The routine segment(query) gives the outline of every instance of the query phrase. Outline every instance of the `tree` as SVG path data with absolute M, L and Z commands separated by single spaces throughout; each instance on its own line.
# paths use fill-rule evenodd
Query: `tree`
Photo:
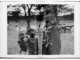
M 29 22 L 27 24 L 29 29 L 30 27 L 30 20 L 31 22 L 30 18 L 31 14 L 31 10 L 33 5 L 31 4 L 29 8 L 29 5 L 27 5 L 28 9 L 28 18 L 27 22 Z
M 23 4 L 21 5 L 24 10 L 25 14 L 26 22 L 27 20 L 28 30 L 30 27 L 30 20 L 31 22 L 30 18 L 31 14 L 31 10 L 34 5 L 32 4 Z M 26 10 L 26 6 L 28 10 L 28 11 L 27 13 Z M 28 18 L 26 17 L 28 16 Z M 28 15 L 27 14 L 28 12 Z
M 36 10 L 39 10 L 39 14 L 37 16 L 37 20 L 39 23 L 39 28 L 41 24 L 41 21 L 45 20 L 44 19 L 44 12 L 47 5 L 41 4 L 35 6 L 37 7 Z
M 17 23 L 18 21 L 18 17 L 20 13 L 19 5 L 13 5 L 9 4 L 8 6 L 7 4 L 8 11 L 7 12 L 7 16 L 13 16 L 14 19 Z M 9 24 L 9 19 L 8 22 Z
M 51 6 L 53 7 L 52 8 L 54 12 L 57 23 L 59 24 L 58 14 L 60 13 L 71 12 L 74 10 L 71 8 L 66 7 L 65 8 L 66 4 L 58 4 L 60 5 L 56 4 Z
M 31 22 L 30 18 L 31 14 L 31 10 L 34 5 L 35 4 L 19 4 L 21 5 L 18 4 L 11 6 L 13 5 L 10 4 L 6 7 L 9 8 L 12 6 L 13 8 L 12 10 L 16 9 L 14 10 L 16 11 L 12 11 L 12 14 L 11 15 L 15 16 L 15 19 L 20 13 L 20 9 L 19 8 L 22 7 L 24 11 L 24 15 L 28 26 L 28 30 L 30 27 L 30 20 Z M 11 11 L 8 11 L 8 16 L 10 13 L 9 12 Z M 26 10 L 27 10 L 27 11 L 26 12 Z M 17 7 L 17 8 L 16 8 L 16 7 Z
M 73 11 L 73 9 L 65 6 L 67 6 L 67 4 L 50 4 L 52 5 L 47 5 L 46 10 L 46 14 L 49 15 L 47 14 L 51 14 L 55 15 L 55 18 L 58 24 L 59 24 L 59 20 L 58 15 L 62 13 L 71 12 Z
M 18 22 L 18 19 L 20 11 L 14 11 L 13 13 L 12 11 L 12 16 L 13 16 L 16 22 Z

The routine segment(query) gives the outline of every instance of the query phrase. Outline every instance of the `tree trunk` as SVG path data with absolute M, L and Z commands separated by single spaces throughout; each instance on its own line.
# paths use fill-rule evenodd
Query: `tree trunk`
M 28 15 L 27 26 L 27 28 L 30 29 L 30 19 Z
M 43 39 L 42 41 L 43 35 L 43 34 L 40 28 L 38 31 L 38 54 L 41 55 L 42 55 L 42 43 Z
M 24 10 L 25 14 L 25 18 L 27 23 L 27 29 L 31 28 L 30 27 L 30 15 L 28 15 L 28 16 L 27 18 L 26 10 Z M 29 14 L 29 10 L 28 13 Z
M 28 29 L 30 29 L 30 9 L 28 9 L 28 20 L 27 21 Z
M 25 16 L 27 24 L 27 29 L 30 29 L 30 13 L 31 7 L 30 10 L 28 6 L 28 18 L 26 13 L 26 9 L 25 5 L 23 5 L 24 13 L 25 11 Z

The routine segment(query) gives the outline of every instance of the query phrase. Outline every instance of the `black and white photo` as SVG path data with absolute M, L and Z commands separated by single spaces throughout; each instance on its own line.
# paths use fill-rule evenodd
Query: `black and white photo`
M 70 4 L 8 4 L 7 7 L 7 54 L 12 55 L 74 55 L 74 5 Z

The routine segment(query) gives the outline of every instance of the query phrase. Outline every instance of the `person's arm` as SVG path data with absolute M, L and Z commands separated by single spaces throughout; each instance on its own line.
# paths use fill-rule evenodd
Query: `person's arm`
M 47 36 L 46 34 L 47 38 L 47 42 L 45 46 L 45 47 L 49 47 L 48 46 L 50 43 L 49 36 L 48 38 L 48 33 L 51 33 L 51 30 L 52 26 L 50 26 L 49 28 L 48 26 L 47 32 Z
M 28 43 L 30 39 L 29 38 L 26 42 L 28 45 Z
M 53 27 L 51 26 L 50 26 L 46 29 L 51 29 Z

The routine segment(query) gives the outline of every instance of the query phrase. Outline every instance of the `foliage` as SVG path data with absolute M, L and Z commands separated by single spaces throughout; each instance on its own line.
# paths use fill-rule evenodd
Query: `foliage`
M 37 17 L 38 19 L 37 20 L 41 21 L 41 20 L 43 20 L 44 14 L 46 16 L 50 14 L 55 15 L 55 20 L 59 23 L 59 19 L 58 17 L 60 14 L 64 13 L 64 14 L 68 12 L 72 13 L 74 9 L 68 7 L 66 7 L 68 4 L 16 4 L 16 5 L 11 5 L 11 4 L 8 5 L 7 8 L 13 7 L 14 8 L 14 11 L 12 11 L 12 14 L 11 14 L 11 11 L 8 11 L 8 13 L 7 13 L 8 15 L 12 15 L 12 16 L 19 16 L 21 11 L 20 9 L 20 6 L 24 10 L 24 15 L 29 26 L 29 23 L 30 23 L 30 17 L 32 14 L 31 13 L 35 13 L 30 10 L 33 9 L 32 7 L 34 7 L 35 6 L 36 8 L 35 9 L 36 12 L 38 10 L 39 12 L 38 12 L 39 13 Z M 42 18 L 39 18 L 39 17 L 42 17 Z M 27 16 L 29 17 L 27 18 Z M 14 12 L 14 11 L 16 11 Z

